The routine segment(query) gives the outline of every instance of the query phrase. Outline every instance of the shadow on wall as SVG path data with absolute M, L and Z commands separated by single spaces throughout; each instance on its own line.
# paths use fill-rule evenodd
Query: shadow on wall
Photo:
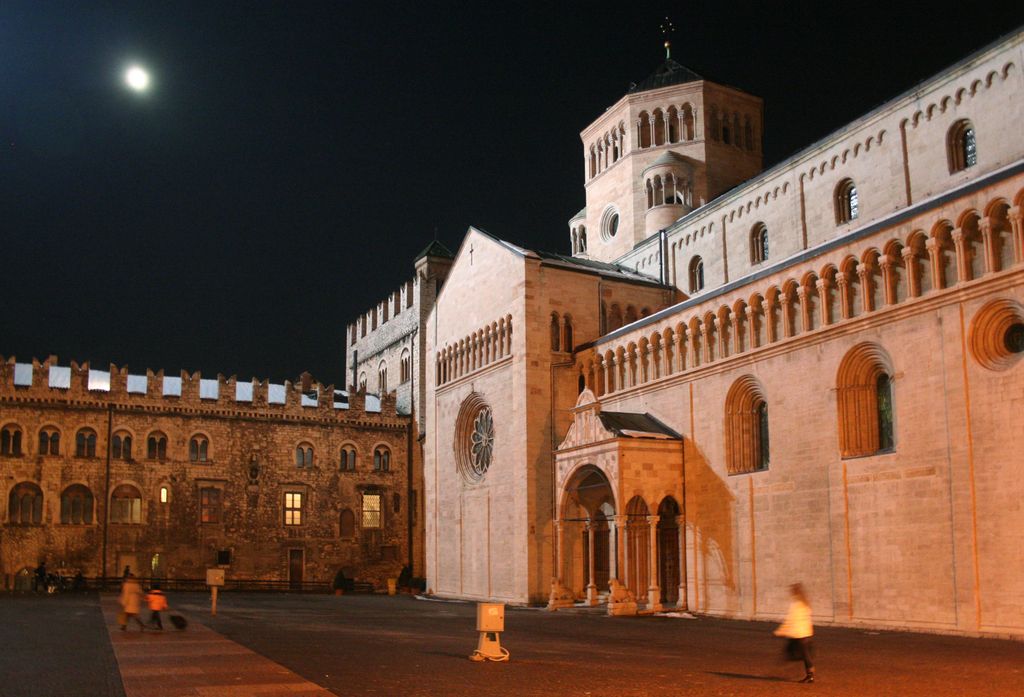
M 691 591 L 690 607 L 699 612 L 720 612 L 731 613 L 738 610 L 738 603 L 734 524 L 734 495 L 726 483 L 712 468 L 704 455 L 691 439 L 686 439 L 685 452 L 686 463 L 688 560 Z

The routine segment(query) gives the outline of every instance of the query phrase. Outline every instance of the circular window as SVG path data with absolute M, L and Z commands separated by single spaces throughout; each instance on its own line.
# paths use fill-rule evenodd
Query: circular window
M 1016 363 L 1024 352 L 1024 308 L 1017 302 L 1007 299 L 998 299 L 985 305 L 972 320 L 970 334 L 970 349 L 976 360 L 985 368 L 996 371 L 1006 370 Z
M 465 479 L 470 482 L 477 482 L 483 479 L 492 463 L 495 436 L 492 410 L 479 393 L 473 393 L 463 402 L 456 425 L 453 447 L 458 468 Z
M 618 230 L 620 219 L 619 212 L 612 205 L 604 211 L 602 218 L 601 225 L 601 231 L 602 239 L 607 241 L 616 236 Z

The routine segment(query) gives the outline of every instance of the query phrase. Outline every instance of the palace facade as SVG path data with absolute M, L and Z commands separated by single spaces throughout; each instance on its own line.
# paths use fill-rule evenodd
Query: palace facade
M 674 608 L 727 617 L 773 620 L 786 613 L 788 584 L 802 580 L 811 597 L 816 623 L 1024 637 L 1024 225 L 1024 33 L 1018 32 L 979 51 L 766 171 L 762 171 L 763 105 L 759 98 L 706 79 L 669 59 L 581 132 L 586 206 L 568 222 L 572 255 L 530 250 L 470 227 L 429 307 L 420 307 L 422 441 L 426 582 L 437 596 L 560 606 L 604 603 L 611 615 Z M 360 334 L 360 356 L 378 355 Z
M 409 563 L 409 419 L 396 412 L 394 395 L 376 396 L 342 391 L 313 382 L 308 375 L 282 384 L 194 374 L 130 373 L 126 368 L 92 369 L 88 364 L 60 366 L 56 357 L 25 363 L 0 359 L 0 479 L 4 495 L 0 531 L 0 570 L 5 588 L 26 588 L 38 563 L 44 559 L 51 570 L 80 571 L 87 577 L 118 577 L 126 566 L 140 577 L 173 580 L 205 578 L 206 568 L 224 567 L 229 581 L 278 581 L 297 587 L 313 582 L 332 583 L 339 573 L 380 587 Z

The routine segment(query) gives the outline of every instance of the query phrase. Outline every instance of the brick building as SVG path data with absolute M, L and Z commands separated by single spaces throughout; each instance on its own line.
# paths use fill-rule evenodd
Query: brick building
M 815 622 L 957 633 L 1024 636 L 1024 409 L 1024 129 L 1024 32 L 1016 31 L 762 172 L 762 101 L 714 82 L 669 59 L 581 131 L 586 206 L 568 221 L 572 256 L 538 252 L 469 228 L 421 328 L 426 357 L 416 378 L 426 391 L 423 408 L 426 573 L 428 586 L 440 596 L 524 603 L 605 603 L 612 615 L 674 606 L 729 618 L 776 619 L 786 613 L 788 584 L 800 579 L 811 594 Z
M 204 379 L 200 374 L 129 373 L 127 369 L 93 370 L 88 364 L 59 366 L 56 358 L 19 364 L 13 357 L 0 362 L 0 480 L 3 494 L 0 533 L 0 567 L 6 587 L 25 585 L 31 570 L 44 558 L 49 566 L 80 570 L 87 576 L 118 576 L 126 565 L 141 576 L 174 579 L 203 578 L 208 567 L 225 566 L 229 579 L 289 581 L 294 584 L 333 581 L 338 573 L 380 586 L 409 562 L 409 419 L 397 413 L 393 393 L 381 397 L 334 390 L 302 376 L 297 383 L 241 382 L 231 378 Z

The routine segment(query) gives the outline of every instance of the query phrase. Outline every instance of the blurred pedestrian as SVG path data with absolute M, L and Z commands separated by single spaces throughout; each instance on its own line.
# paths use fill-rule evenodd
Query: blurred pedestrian
M 35 586 L 34 590 L 37 592 L 46 592 L 47 588 L 47 579 L 48 573 L 46 567 L 45 559 L 41 560 L 34 572 L 34 582 Z
M 140 627 L 140 631 L 145 631 L 145 626 L 138 615 L 141 610 L 141 606 L 143 598 L 142 590 L 140 585 L 133 574 L 129 573 L 125 578 L 123 583 L 119 600 L 122 607 L 122 612 L 119 618 L 120 630 L 125 631 L 130 620 L 134 619 Z
M 151 613 L 149 624 L 159 630 L 163 630 L 160 612 L 168 609 L 168 605 L 166 597 L 162 592 L 158 584 L 154 584 L 150 591 L 146 597 L 146 601 Z
M 773 632 L 777 636 L 788 638 L 786 650 L 788 660 L 802 660 L 805 668 L 805 677 L 799 682 L 806 683 L 813 683 L 815 678 L 815 669 L 813 663 L 813 638 L 812 612 L 804 589 L 801 583 L 795 583 L 790 586 L 790 592 L 792 600 L 785 621 Z

